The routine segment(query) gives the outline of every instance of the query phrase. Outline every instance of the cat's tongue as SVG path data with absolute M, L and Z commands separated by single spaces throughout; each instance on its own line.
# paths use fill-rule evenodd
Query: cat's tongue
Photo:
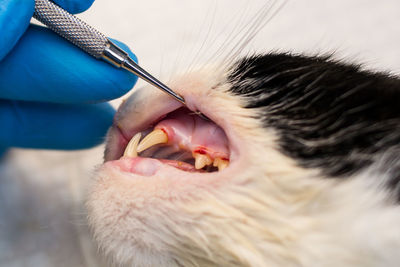
M 204 120 L 198 116 L 181 111 L 179 111 L 170 115 L 167 119 L 163 120 L 156 125 L 154 129 L 160 129 L 166 133 L 168 137 L 168 144 L 177 145 L 182 149 L 184 149 L 193 153 L 202 154 L 206 154 L 212 159 L 220 158 L 225 160 L 229 159 L 229 151 L 227 138 L 223 130 L 213 122 Z

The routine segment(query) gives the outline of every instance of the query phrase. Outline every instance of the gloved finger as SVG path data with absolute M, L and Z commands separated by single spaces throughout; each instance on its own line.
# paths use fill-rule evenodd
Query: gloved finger
M 2 127 L 0 134 L 0 147 L 20 147 L 27 148 L 60 149 L 67 150 L 88 148 L 94 146 L 103 142 L 107 130 L 112 123 L 113 117 L 115 111 L 108 103 L 94 104 L 68 104 L 39 103 L 31 102 L 0 100 L 0 120 Z
M 125 70 L 116 68 L 105 62 L 96 59 L 47 29 L 39 26 L 31 25 L 15 47 L 4 59 L 0 66 L 0 98 L 21 100 L 66 103 L 98 102 L 114 99 L 124 94 L 132 88 L 138 78 Z M 122 46 L 125 50 L 130 51 L 126 46 Z M 137 60 L 135 56 L 130 52 L 133 59 Z
M 34 11 L 35 0 L 0 0 L 0 31 L 1 35 L 0 40 L 0 62 L 14 46 L 28 27 L 29 23 Z
M 53 0 L 56 4 L 65 9 L 69 12 L 72 13 L 80 13 L 86 10 L 93 4 L 94 0 Z
M 9 149 L 5 147 L 1 147 L 0 145 L 0 161 L 4 155 L 5 155 L 8 150 Z

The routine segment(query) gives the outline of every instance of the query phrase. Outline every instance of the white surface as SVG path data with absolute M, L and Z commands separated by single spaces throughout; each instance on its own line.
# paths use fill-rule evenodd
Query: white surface
M 126 0 L 112 1 L 98 0 L 83 17 L 98 28 L 108 35 L 123 41 L 138 55 L 140 62 L 155 73 L 160 72 L 167 73 L 177 58 L 185 57 L 191 60 L 197 52 L 196 48 L 202 44 L 210 28 L 211 30 L 204 48 L 208 48 L 217 34 L 223 40 L 235 28 L 240 20 L 249 21 L 254 13 L 268 1 L 262 0 L 222 0 L 184 1 L 178 0 L 160 1 L 138 1 Z M 329 52 L 333 50 L 339 51 L 341 55 L 357 59 L 373 67 L 400 71 L 400 50 L 398 46 L 400 42 L 400 2 L 396 0 L 370 1 L 353 0 L 293 0 L 288 2 L 278 15 L 260 32 L 255 41 L 254 47 L 259 51 L 275 49 L 302 52 Z M 173 66 L 178 69 L 182 66 Z M 241 19 L 244 13 L 245 19 Z
M 88 237 L 83 206 L 84 192 L 94 165 L 101 162 L 102 147 L 87 151 L 71 152 L 14 150 L 2 163 L 0 167 L 0 266 L 37 266 L 44 267 L 59 266 L 100 266 Z M 201 1 L 165 0 L 142 1 L 124 0 L 97 0 L 90 10 L 79 16 L 108 35 L 125 42 L 138 55 L 141 65 L 164 80 L 168 80 L 175 71 L 186 70 L 198 53 L 196 63 L 203 63 L 230 34 L 250 21 L 253 14 L 264 4 L 266 0 L 205 0 Z M 369 1 L 361 0 L 293 0 L 258 34 L 253 43 L 247 47 L 247 51 L 267 51 L 272 50 L 314 53 L 323 53 L 337 51 L 337 57 L 365 63 L 368 68 L 391 71 L 400 74 L 400 0 Z M 228 44 L 235 46 L 235 41 Z

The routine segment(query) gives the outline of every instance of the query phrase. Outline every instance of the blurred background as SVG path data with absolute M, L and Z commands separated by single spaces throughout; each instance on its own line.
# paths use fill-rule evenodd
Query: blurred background
M 95 166 L 102 163 L 103 145 L 89 150 L 64 152 L 13 149 L 0 162 L 0 266 L 16 267 L 25 266 L 56 267 L 106 266 L 91 239 L 87 228 L 84 204 L 86 190 Z M 236 47 L 245 34 L 254 29 L 253 23 L 259 13 L 267 5 L 265 0 L 185 0 L 149 0 L 145 1 L 123 0 L 97 0 L 88 11 L 78 16 L 107 35 L 126 43 L 138 57 L 140 65 L 165 82 L 177 72 L 186 71 L 198 65 L 210 63 L 220 58 Z M 400 74 L 400 2 L 396 0 L 370 1 L 357 0 L 294 0 L 288 2 L 245 48 L 242 53 L 274 51 L 287 51 L 309 54 L 323 54 L 335 52 L 335 58 L 364 64 L 365 68 Z M 117 107 L 121 99 L 112 102 Z M 267 21 L 271 14 L 265 17 L 261 22 Z M 136 89 L 144 84 L 139 82 Z

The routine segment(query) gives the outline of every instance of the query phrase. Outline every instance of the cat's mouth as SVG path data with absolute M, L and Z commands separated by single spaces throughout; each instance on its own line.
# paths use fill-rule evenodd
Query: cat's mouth
M 135 133 L 125 148 L 123 156 L 132 158 L 138 157 L 158 159 L 163 163 L 185 171 L 204 171 L 211 172 L 224 169 L 229 163 L 229 151 L 227 138 L 223 130 L 212 121 L 207 121 L 201 118 L 193 112 L 186 108 L 180 108 L 165 115 L 158 121 L 151 123 L 151 126 L 143 131 Z
M 169 100 L 163 104 L 166 108 L 158 110 L 149 109 L 147 114 L 136 114 L 143 120 L 128 126 L 124 121 L 125 117 L 133 114 L 130 110 L 129 115 L 122 111 L 132 103 L 125 103 L 117 113 L 115 123 L 109 134 L 109 139 L 105 155 L 105 161 L 110 161 L 122 171 L 148 176 L 154 174 L 159 165 L 168 165 L 186 172 L 197 172 L 201 173 L 222 171 L 230 164 L 230 151 L 228 139 L 223 129 L 214 122 L 204 120 L 191 110 L 173 101 Z M 147 121 L 142 119 L 147 116 Z M 137 118 L 131 118 L 132 122 Z M 123 113 L 122 119 L 120 113 Z

